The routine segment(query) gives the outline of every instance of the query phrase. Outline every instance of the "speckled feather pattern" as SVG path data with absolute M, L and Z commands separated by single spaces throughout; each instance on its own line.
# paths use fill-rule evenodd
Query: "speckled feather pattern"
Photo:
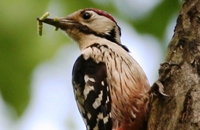
M 84 60 L 88 60 L 89 58 L 93 59 L 95 63 L 99 64 L 100 63 L 105 63 L 106 67 L 107 77 L 106 81 L 109 87 L 111 98 L 112 103 L 111 104 L 111 115 L 113 123 L 113 130 L 126 130 L 134 128 L 139 128 L 136 130 L 142 130 L 145 124 L 144 122 L 146 117 L 148 101 L 147 91 L 149 90 L 149 84 L 146 77 L 141 68 L 135 60 L 131 57 L 129 53 L 120 46 L 116 44 L 111 42 L 109 48 L 107 45 L 96 43 L 88 47 L 82 51 L 82 53 Z
M 72 74 L 72 80 L 76 101 L 85 123 L 87 130 L 145 130 L 145 124 L 148 108 L 148 95 L 147 93 L 150 87 L 147 79 L 142 69 L 129 53 L 128 49 L 120 43 L 121 30 L 117 23 L 111 15 L 104 11 L 98 9 L 88 8 L 79 10 L 66 17 L 62 17 L 57 20 L 50 18 L 46 18 L 39 21 L 52 25 L 66 32 L 70 38 L 77 42 L 81 51 L 81 54 L 75 62 Z

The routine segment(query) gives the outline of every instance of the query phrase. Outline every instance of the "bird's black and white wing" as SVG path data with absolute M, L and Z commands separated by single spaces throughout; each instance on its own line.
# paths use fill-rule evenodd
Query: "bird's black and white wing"
M 103 62 L 98 63 L 94 63 L 96 62 L 91 58 L 85 60 L 82 54 L 81 56 L 79 56 L 74 65 L 72 75 L 72 81 L 74 89 L 75 96 L 77 103 L 79 109 L 81 113 L 85 123 L 87 124 L 87 129 L 90 130 L 111 130 L 112 128 L 111 111 L 111 101 L 109 88 L 107 82 L 107 77 L 106 66 Z

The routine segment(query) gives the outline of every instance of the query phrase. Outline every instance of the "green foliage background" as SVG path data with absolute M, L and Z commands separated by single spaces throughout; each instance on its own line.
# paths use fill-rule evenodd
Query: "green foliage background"
M 99 8 L 104 10 L 131 24 L 133 28 L 137 30 L 140 34 L 149 34 L 157 38 L 160 42 L 160 44 L 164 44 L 166 28 L 173 16 L 178 14 L 178 10 L 180 9 L 180 0 L 163 0 L 153 9 L 144 16 L 138 18 L 134 18 L 134 15 L 130 16 L 125 15 L 113 4 L 114 0 L 109 0 L 107 1 L 103 0 L 104 2 L 96 0 L 88 0 L 84 1 L 78 0 L 68 0 L 54 1 L 44 0 L 40 1 L 14 0 L 10 1 L 2 0 L 0 6 L 0 17 L 1 21 L 0 30 L 0 91 L 3 98 L 9 106 L 13 107 L 16 112 L 17 117 L 21 116 L 29 103 L 31 90 L 30 85 L 31 75 L 35 67 L 42 61 L 52 57 L 56 51 L 61 45 L 61 43 L 66 43 L 67 38 L 59 33 L 55 33 L 51 36 L 52 30 L 45 29 L 44 34 L 50 33 L 47 35 L 43 35 L 42 38 L 37 34 L 36 17 L 40 16 L 48 10 L 53 16 L 65 16 L 81 8 L 85 8 L 90 7 Z M 133 9 L 128 8 L 130 15 L 132 10 Z M 43 27 L 46 28 L 46 25 Z

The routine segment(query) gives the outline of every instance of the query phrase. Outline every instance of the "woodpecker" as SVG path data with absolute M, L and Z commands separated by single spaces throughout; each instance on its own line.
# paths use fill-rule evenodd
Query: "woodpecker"
M 120 35 L 121 37 L 121 30 L 114 18 L 108 13 L 99 9 L 89 8 L 82 9 L 75 12 L 66 17 L 54 18 L 36 19 L 40 22 L 52 25 L 64 31 L 72 39 L 78 44 L 82 54 L 77 58 L 72 71 L 72 82 L 76 101 L 79 110 L 83 118 L 87 130 L 146 130 L 146 122 L 148 107 L 149 97 L 147 93 L 150 88 L 147 78 L 143 70 L 130 54 L 128 48 L 121 44 Z

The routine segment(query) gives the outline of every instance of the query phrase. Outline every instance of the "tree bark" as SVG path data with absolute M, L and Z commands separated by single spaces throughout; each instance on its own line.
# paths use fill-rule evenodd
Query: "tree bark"
M 200 130 L 200 0 L 183 0 L 182 6 L 177 20 L 177 24 L 174 31 L 174 35 L 169 45 L 165 61 L 160 67 L 159 72 L 159 82 L 163 85 L 165 94 L 169 95 L 169 97 L 158 94 L 151 99 L 151 105 L 148 122 L 148 130 Z

